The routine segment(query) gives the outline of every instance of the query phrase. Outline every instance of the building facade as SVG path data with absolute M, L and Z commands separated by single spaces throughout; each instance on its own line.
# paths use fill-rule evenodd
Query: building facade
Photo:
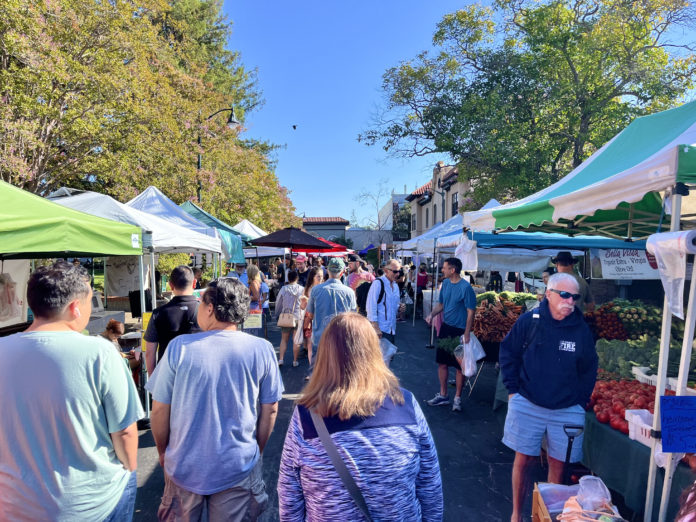
M 337 239 L 345 240 L 346 236 L 346 231 L 350 225 L 349 221 L 341 217 L 305 217 L 303 220 L 303 227 L 305 231 L 316 237 L 321 237 L 328 240 L 333 241 Z
M 472 190 L 469 182 L 458 181 L 458 172 L 455 166 L 446 165 L 440 160 L 433 170 L 432 179 L 408 195 L 405 200 L 410 203 L 411 213 L 411 230 L 410 237 L 412 238 L 422 234 L 434 226 L 443 222 L 458 214 L 459 208 L 467 194 Z

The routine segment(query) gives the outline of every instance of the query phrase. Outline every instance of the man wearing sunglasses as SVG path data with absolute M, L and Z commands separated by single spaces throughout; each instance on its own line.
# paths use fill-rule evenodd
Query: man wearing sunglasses
M 542 439 L 546 436 L 549 469 L 547 482 L 560 483 L 563 477 L 564 463 L 568 441 L 563 424 L 584 425 L 585 409 L 595 384 L 598 361 L 594 340 L 581 312 L 575 305 L 581 297 L 578 283 L 572 274 L 558 273 L 550 276 L 544 299 L 538 308 L 521 316 L 501 344 L 499 359 L 503 380 L 509 394 L 508 410 L 502 442 L 516 452 L 512 473 L 513 506 L 511 522 L 521 521 L 524 502 L 529 492 L 529 467 L 540 454 Z M 582 459 L 582 434 L 574 439 L 570 462 L 576 462 Z

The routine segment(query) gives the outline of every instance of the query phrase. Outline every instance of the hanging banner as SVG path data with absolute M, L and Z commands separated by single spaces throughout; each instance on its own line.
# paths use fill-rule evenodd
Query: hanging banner
M 653 256 L 644 250 L 620 249 L 591 249 L 591 254 L 592 274 L 593 278 L 616 279 L 647 280 L 660 278 L 656 260 Z

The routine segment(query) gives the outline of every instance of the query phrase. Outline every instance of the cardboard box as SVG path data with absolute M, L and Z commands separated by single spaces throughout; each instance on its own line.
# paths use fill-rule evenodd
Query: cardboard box
M 547 508 L 541 495 L 538 488 L 538 484 L 535 483 L 533 492 L 532 511 L 532 522 L 553 522 Z

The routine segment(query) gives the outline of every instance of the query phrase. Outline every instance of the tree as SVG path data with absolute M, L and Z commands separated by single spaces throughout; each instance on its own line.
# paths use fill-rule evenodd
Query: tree
M 396 203 L 393 205 L 396 207 L 393 216 L 393 221 L 392 232 L 395 241 L 403 241 L 409 239 L 411 228 L 411 212 L 410 203 L 406 202 L 400 209 Z
M 203 198 L 212 213 L 223 219 L 248 217 L 269 228 L 294 222 L 294 211 L 286 189 L 278 184 L 269 155 L 275 146 L 262 142 L 240 140 L 237 133 L 226 128 L 224 118 L 204 119 L 232 102 L 240 119 L 261 102 L 252 73 L 243 68 L 238 53 L 225 49 L 232 27 L 222 16 L 218 0 L 134 0 L 130 2 L 96 2 L 89 0 L 0 1 L 0 179 L 41 195 L 64 185 L 106 193 L 124 202 L 152 184 L 178 203 L 194 198 L 200 177 L 212 191 Z M 197 170 L 197 153 L 203 154 L 205 168 Z M 235 161 L 220 161 L 223 153 Z M 199 135 L 203 138 L 200 149 L 196 141 Z M 214 189 L 225 185 L 226 191 Z
M 380 216 L 380 212 L 386 200 L 391 197 L 391 191 L 389 188 L 389 179 L 383 178 L 378 183 L 376 189 L 372 190 L 363 189 L 354 199 L 364 208 L 368 208 L 372 214 L 364 219 L 364 228 L 370 229 L 378 232 L 377 236 L 380 242 L 391 242 L 391 230 L 386 228 L 389 216 Z
M 382 85 L 388 100 L 382 116 L 358 138 L 370 145 L 380 144 L 389 152 L 406 156 L 447 153 L 457 162 L 460 175 L 471 180 L 478 205 L 492 197 L 507 200 L 523 197 L 556 181 L 589 156 L 637 116 L 677 105 L 693 84 L 696 61 L 691 45 L 671 41 L 669 32 L 692 21 L 692 10 L 686 0 L 545 0 L 498 0 L 491 9 L 474 5 L 445 16 L 438 25 L 433 40 L 439 52 L 433 56 L 426 52 L 385 72 Z

